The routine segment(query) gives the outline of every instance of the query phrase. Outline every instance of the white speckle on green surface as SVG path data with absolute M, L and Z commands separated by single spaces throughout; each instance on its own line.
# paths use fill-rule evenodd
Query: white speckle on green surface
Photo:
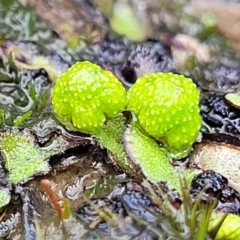
M 103 125 L 107 117 L 113 117 L 125 109 L 126 103 L 126 90 L 118 79 L 109 71 L 104 70 L 95 64 L 86 61 L 84 62 L 78 62 L 67 70 L 57 81 L 52 92 L 52 103 L 56 114 L 60 121 L 64 122 L 69 119 L 68 127 L 71 128 L 70 122 L 74 127 L 80 129 L 78 130 L 85 133 L 94 134 Z
M 133 112 L 137 116 L 139 124 L 150 136 L 162 142 L 168 151 L 176 155 L 176 157 L 182 157 L 188 153 L 191 149 L 192 144 L 195 142 L 198 135 L 201 124 L 201 119 L 199 105 L 199 92 L 196 86 L 192 81 L 192 80 L 181 75 L 177 75 L 172 73 L 152 73 L 139 78 L 133 86 L 129 90 L 127 94 L 128 101 L 127 105 L 127 109 Z M 149 86 L 154 87 L 155 91 L 151 91 Z

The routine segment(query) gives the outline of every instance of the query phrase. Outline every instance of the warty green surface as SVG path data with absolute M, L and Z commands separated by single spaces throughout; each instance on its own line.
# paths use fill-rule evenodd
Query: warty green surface
M 125 89 L 118 79 L 109 71 L 106 71 L 97 65 L 86 61 L 84 62 L 78 62 L 67 70 L 56 82 L 52 92 L 52 102 L 54 110 L 60 121 L 64 122 L 70 122 L 83 133 L 94 134 L 104 123 L 107 117 L 115 117 L 119 112 L 123 111 L 126 105 L 126 93 Z
M 146 75 L 138 79 L 134 85 L 130 88 L 127 94 L 128 101 L 127 105 L 127 109 L 133 112 L 137 117 L 140 125 L 149 135 L 163 143 L 165 148 L 170 152 L 179 156 L 186 155 L 197 138 L 201 123 L 201 119 L 199 105 L 199 92 L 196 86 L 191 79 L 183 76 L 171 73 L 154 73 L 152 74 Z

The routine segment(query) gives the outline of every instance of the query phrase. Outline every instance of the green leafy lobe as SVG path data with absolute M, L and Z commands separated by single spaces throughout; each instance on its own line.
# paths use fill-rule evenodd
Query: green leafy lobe
M 170 163 L 170 159 L 167 153 L 164 149 L 160 148 L 158 144 L 154 140 L 148 136 L 142 133 L 140 129 L 133 125 L 130 125 L 125 132 L 123 137 L 125 149 L 128 155 L 136 165 L 140 167 L 141 170 L 148 180 L 154 183 L 159 183 L 157 182 L 163 181 L 167 182 L 170 188 L 174 188 L 178 190 L 180 189 L 180 185 L 179 176 L 177 172 Z

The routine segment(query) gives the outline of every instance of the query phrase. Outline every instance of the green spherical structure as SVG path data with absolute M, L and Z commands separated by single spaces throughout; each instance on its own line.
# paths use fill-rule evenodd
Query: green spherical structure
M 150 136 L 162 142 L 167 149 L 172 153 L 181 155 L 181 152 L 188 150 L 196 140 L 201 124 L 201 119 L 199 105 L 199 92 L 196 86 L 191 79 L 183 76 L 171 73 L 154 73 L 152 74 L 146 75 L 138 79 L 134 85 L 129 90 L 127 96 L 128 100 L 127 109 L 131 111 L 136 115 L 141 126 Z
M 55 114 L 62 123 L 68 126 L 72 123 L 73 126 L 83 133 L 94 134 L 104 123 L 107 117 L 115 117 L 119 112 L 123 111 L 126 105 L 126 90 L 116 77 L 109 71 L 104 70 L 97 65 L 86 61 L 82 62 L 78 62 L 67 70 L 57 81 L 52 91 L 52 102 Z

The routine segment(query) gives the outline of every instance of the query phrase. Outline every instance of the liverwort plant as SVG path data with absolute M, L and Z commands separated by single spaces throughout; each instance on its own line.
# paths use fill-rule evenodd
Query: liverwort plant
M 121 83 L 111 72 L 104 70 L 95 64 L 84 62 L 78 62 L 67 70 L 57 81 L 52 92 L 52 100 L 54 111 L 57 117 L 68 129 L 90 134 L 94 136 L 101 144 L 111 152 L 114 164 L 134 176 L 140 169 L 147 179 L 155 183 L 169 179 L 170 175 L 175 176 L 175 180 L 171 184 L 171 188 L 178 188 L 176 185 L 178 175 L 170 163 L 170 154 L 174 154 L 179 157 L 186 156 L 197 137 L 201 122 L 198 103 L 199 101 L 199 94 L 195 84 L 188 78 L 170 73 L 162 73 L 150 74 L 138 79 L 127 93 Z M 127 109 L 133 113 L 133 119 L 127 130 L 124 121 L 124 116 L 120 113 Z M 154 140 L 160 141 L 163 145 L 161 149 L 158 143 Z M 121 143 L 124 139 L 124 145 Z
M 116 116 L 119 112 L 123 111 L 126 105 L 126 92 L 123 86 L 111 72 L 105 71 L 98 66 L 89 62 L 78 62 L 65 72 L 57 81 L 52 93 L 52 101 L 55 113 L 56 113 L 60 121 L 67 124 L 71 128 L 70 124 L 84 133 L 93 134 L 100 128 L 102 127 L 107 118 Z
M 143 76 L 127 92 L 112 73 L 102 69 L 98 66 L 89 62 L 78 62 L 67 70 L 56 82 L 52 92 L 52 100 L 54 111 L 60 122 L 66 126 L 69 130 L 78 131 L 89 134 L 96 138 L 100 144 L 110 152 L 110 157 L 118 167 L 132 175 L 136 176 L 140 169 L 149 182 L 156 183 L 163 181 L 168 183 L 169 188 L 174 188 L 181 192 L 181 183 L 178 173 L 171 164 L 171 158 L 181 158 L 187 156 L 192 149 L 192 145 L 197 139 L 201 123 L 201 118 L 199 108 L 199 93 L 196 86 L 190 78 L 170 73 L 156 73 Z M 208 211 L 203 217 L 208 216 L 198 228 L 197 239 L 205 239 L 205 232 L 212 231 L 215 239 L 237 239 L 239 232 L 236 228 L 231 227 L 229 231 L 230 225 L 239 223 L 239 217 L 232 216 L 226 217 L 226 223 L 222 224 L 223 215 L 215 215 Z M 124 109 L 130 111 L 132 115 L 131 123 L 127 124 L 123 114 Z M 191 218 L 189 222 L 192 227 L 195 220 Z M 229 238 L 229 232 L 233 235 Z M 184 236 L 184 240 L 190 236 Z M 215 232 L 216 227 L 219 231 Z
M 176 170 L 170 164 L 171 157 L 178 158 L 182 158 L 188 155 L 192 148 L 192 144 L 196 141 L 201 124 L 201 119 L 199 107 L 199 92 L 191 79 L 183 76 L 170 73 L 152 73 L 138 79 L 134 85 L 129 90 L 127 94 L 128 101 L 127 108 L 136 115 L 138 125 L 133 123 L 133 126 L 129 126 L 124 135 L 124 142 L 126 151 L 135 164 L 139 166 L 146 177 L 152 182 L 156 183 L 160 180 L 168 183 L 168 187 L 180 190 L 179 175 Z M 188 182 L 194 174 L 185 172 Z M 162 144 L 161 149 L 155 140 L 159 141 Z
M 116 160 L 116 165 L 132 174 L 135 174 L 134 164 L 129 160 L 124 151 L 124 147 L 121 143 L 124 130 L 124 119 L 121 113 L 125 108 L 127 101 L 126 90 L 116 77 L 110 72 L 104 70 L 95 64 L 86 61 L 84 62 L 78 62 L 70 68 L 58 79 L 52 92 L 52 102 L 55 113 L 60 122 L 64 124 L 69 129 L 93 135 L 101 144 L 105 148 L 109 150 Z

